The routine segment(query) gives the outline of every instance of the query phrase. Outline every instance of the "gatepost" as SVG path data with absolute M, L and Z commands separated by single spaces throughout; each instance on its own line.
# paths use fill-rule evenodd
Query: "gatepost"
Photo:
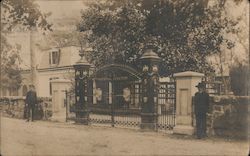
M 156 130 L 157 128 L 158 108 L 157 110 L 158 104 L 158 90 L 159 82 L 158 65 L 161 59 L 159 57 L 154 51 L 153 53 L 153 48 L 148 47 L 140 59 L 141 59 L 142 65 L 142 70 L 143 74 L 142 79 L 142 100 L 141 121 L 141 128 L 143 129 L 152 130 Z
M 51 120 L 53 121 L 64 122 L 66 121 L 66 107 L 65 102 L 66 96 L 65 91 L 70 89 L 69 88 L 71 87 L 71 83 L 70 80 L 61 79 L 51 80 L 52 88 L 52 116 Z
M 204 74 L 190 71 L 185 71 L 187 72 L 183 72 L 174 74 L 174 76 L 176 80 L 176 125 L 174 128 L 174 133 L 177 134 L 182 134 L 193 135 L 194 133 L 194 128 L 192 122 L 192 114 L 194 113 L 192 107 L 192 98 L 198 90 L 195 86 L 201 81 L 204 76 Z
M 76 123 L 82 124 L 86 124 L 87 125 L 89 120 L 89 116 L 88 99 L 87 95 L 88 89 L 87 90 L 89 76 L 91 71 L 90 70 L 91 65 L 90 64 L 86 59 L 84 56 L 84 51 L 81 46 L 81 50 L 79 52 L 80 57 L 81 57 L 79 61 L 78 60 L 74 66 L 73 64 L 73 66 L 75 70 L 75 100 L 76 104 L 75 107 L 76 119 Z

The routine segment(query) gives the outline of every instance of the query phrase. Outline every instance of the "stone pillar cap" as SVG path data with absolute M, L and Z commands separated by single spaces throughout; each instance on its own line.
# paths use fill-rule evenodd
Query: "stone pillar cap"
M 172 76 L 177 77 L 204 77 L 204 75 L 205 74 L 191 71 L 186 71 L 184 72 L 176 73 Z

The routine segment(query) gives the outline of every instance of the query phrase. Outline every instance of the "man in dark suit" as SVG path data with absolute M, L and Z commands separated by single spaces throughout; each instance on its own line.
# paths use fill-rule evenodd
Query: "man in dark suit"
M 36 94 L 34 85 L 32 85 L 31 84 L 30 89 L 27 93 L 25 103 L 26 103 L 27 113 L 27 120 L 28 122 L 31 116 L 31 121 L 34 121 L 34 116 L 35 106 L 37 102 L 37 96 Z
M 206 88 L 205 83 L 201 82 L 203 83 L 199 83 L 196 87 L 198 88 L 198 92 L 196 94 L 195 92 L 194 103 L 194 107 L 196 119 L 196 130 L 197 138 L 200 139 L 206 137 L 206 114 L 208 113 L 209 105 L 209 96 L 207 92 L 206 94 Z

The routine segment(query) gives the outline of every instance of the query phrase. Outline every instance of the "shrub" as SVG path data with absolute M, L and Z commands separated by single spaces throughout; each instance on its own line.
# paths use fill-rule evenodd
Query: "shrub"
M 235 95 L 239 95 L 243 96 L 245 95 L 249 95 L 249 79 L 250 77 L 249 66 L 240 64 L 236 66 L 235 66 L 230 69 L 230 74 L 231 88 Z

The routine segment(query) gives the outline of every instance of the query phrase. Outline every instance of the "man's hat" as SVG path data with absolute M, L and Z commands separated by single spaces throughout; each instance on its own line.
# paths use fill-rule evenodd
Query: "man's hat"
M 203 82 L 199 82 L 201 83 L 197 83 L 199 84 L 194 87 L 201 88 L 205 88 L 206 86 L 207 85 Z

